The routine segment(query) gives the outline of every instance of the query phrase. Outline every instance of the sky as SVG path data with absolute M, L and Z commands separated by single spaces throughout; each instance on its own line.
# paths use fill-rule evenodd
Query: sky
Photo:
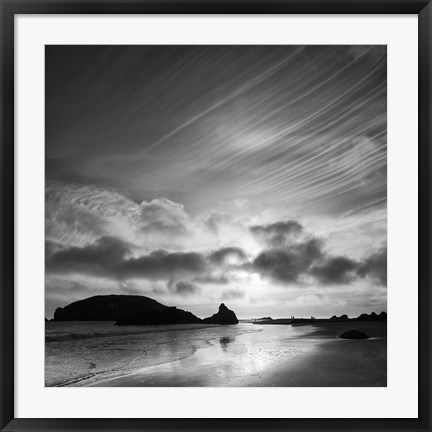
M 241 318 L 350 315 L 387 311 L 387 63 L 386 46 L 46 46 L 46 200 L 45 207 L 46 315 L 51 318 L 55 308 L 93 295 L 116 294 L 145 295 L 167 305 L 174 305 L 202 317 L 214 314 L 222 301 Z

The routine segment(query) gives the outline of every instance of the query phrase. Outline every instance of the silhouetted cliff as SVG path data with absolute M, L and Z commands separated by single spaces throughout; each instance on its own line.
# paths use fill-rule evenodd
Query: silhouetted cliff
M 169 307 L 163 305 L 152 299 L 144 296 L 120 295 L 105 295 L 103 296 L 95 296 L 69 304 L 63 308 L 57 308 L 54 314 L 54 321 L 115 321 L 124 316 L 133 315 L 139 312 L 162 311 Z

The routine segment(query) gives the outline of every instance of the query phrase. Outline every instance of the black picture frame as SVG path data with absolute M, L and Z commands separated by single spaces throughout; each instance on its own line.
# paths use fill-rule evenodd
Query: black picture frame
M 312 431 L 346 430 L 393 431 L 398 430 L 431 431 L 431 331 L 430 312 L 432 308 L 430 292 L 431 244 L 430 220 L 431 162 L 431 120 L 432 6 L 430 0 L 239 0 L 232 1 L 164 0 L 134 0 L 130 1 L 112 0 L 82 1 L 78 0 L 50 1 L 38 0 L 22 1 L 0 0 L 1 26 L 1 140 L 0 150 L 1 170 L 1 193 L 0 197 L 1 219 L 0 261 L 1 287 L 1 328 L 0 425 L 1 431 L 139 431 L 172 431 L 176 430 L 191 431 L 269 430 Z M 14 268 L 14 18 L 15 14 L 132 14 L 136 13 L 146 14 L 165 13 L 200 14 L 412 14 L 418 14 L 419 70 L 419 140 L 418 144 L 419 158 L 419 264 L 419 417 L 415 419 L 303 419 L 299 418 L 277 419 L 123 419 L 14 418 L 14 272 L 20 270 Z

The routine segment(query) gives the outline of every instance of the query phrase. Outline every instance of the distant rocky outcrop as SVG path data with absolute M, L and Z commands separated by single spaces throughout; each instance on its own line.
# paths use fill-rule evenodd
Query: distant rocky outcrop
M 344 314 L 339 317 L 338 317 L 335 315 L 330 318 L 331 321 L 336 321 L 340 322 L 347 321 L 349 320 L 348 316 L 345 314 Z
M 356 330 L 350 330 L 345 332 L 338 337 L 341 339 L 368 339 L 369 337 L 368 335 L 360 331 Z
M 146 311 L 138 312 L 132 315 L 126 315 L 121 317 L 117 320 L 116 325 L 149 325 L 172 324 L 191 324 L 200 323 L 203 321 L 190 312 L 179 309 L 175 307 L 167 307 L 162 310 Z
M 152 299 L 144 296 L 122 295 L 103 295 L 92 297 L 72 303 L 62 308 L 57 308 L 54 314 L 54 321 L 116 321 L 121 317 L 134 315 L 138 313 L 153 312 L 163 311 L 169 307 L 163 305 Z
M 387 314 L 386 312 L 382 312 L 378 315 L 374 312 L 373 311 L 370 315 L 366 314 L 362 314 L 354 320 L 359 321 L 387 321 Z
M 314 318 L 292 318 L 291 320 L 290 318 L 290 323 L 294 325 L 297 324 L 312 324 L 317 322 L 318 321 Z M 283 321 L 281 320 L 276 320 L 279 321 Z
M 254 318 L 249 321 L 256 324 L 268 323 L 272 323 L 273 321 L 274 320 L 270 317 L 263 317 L 259 318 Z
M 374 312 L 370 313 L 372 314 L 365 314 L 367 313 L 362 314 L 356 318 L 350 318 L 345 314 L 344 314 L 339 317 L 335 315 L 330 318 L 330 321 L 342 322 L 353 321 L 387 321 L 387 313 L 382 311 L 379 315 Z
M 222 303 L 219 307 L 219 311 L 215 314 L 210 317 L 203 319 L 204 324 L 205 323 L 212 324 L 238 324 L 238 320 L 235 314 L 232 310 L 230 310 Z

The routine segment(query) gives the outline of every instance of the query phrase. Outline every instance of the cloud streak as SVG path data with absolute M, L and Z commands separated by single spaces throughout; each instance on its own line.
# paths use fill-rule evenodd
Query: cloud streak
M 262 205 L 280 206 L 285 202 L 301 202 L 302 211 L 330 213 L 348 211 L 354 207 L 386 196 L 386 48 L 379 46 L 356 46 L 354 55 L 351 46 L 236 46 L 216 47 L 172 46 L 165 47 L 47 47 L 47 54 L 47 127 L 47 156 L 51 162 L 47 174 L 49 179 L 73 181 L 81 182 L 110 184 L 129 191 L 137 201 L 150 201 L 158 194 L 202 212 L 216 200 L 249 199 Z

